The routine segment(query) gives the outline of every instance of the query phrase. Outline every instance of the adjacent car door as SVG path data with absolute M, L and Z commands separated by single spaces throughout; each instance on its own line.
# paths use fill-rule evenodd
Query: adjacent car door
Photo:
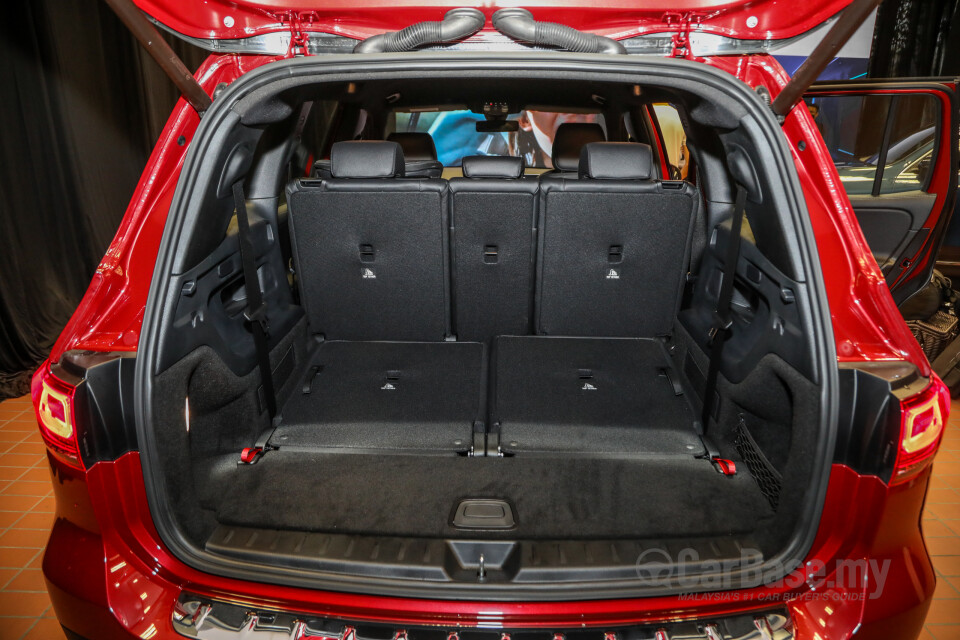
M 815 83 L 805 95 L 805 100 L 824 139 L 866 238 L 899 306 L 929 281 L 954 208 L 958 177 L 957 79 L 911 79 L 907 80 L 869 80 Z

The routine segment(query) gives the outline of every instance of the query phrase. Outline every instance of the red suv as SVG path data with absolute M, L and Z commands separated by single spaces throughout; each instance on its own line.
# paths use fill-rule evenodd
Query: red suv
M 33 381 L 33 397 L 53 472 L 58 514 L 42 564 L 57 615 L 70 638 L 324 638 L 328 640 L 559 640 L 912 638 L 919 634 L 936 583 L 919 525 L 932 462 L 945 426 L 950 397 L 902 320 L 843 186 L 872 179 L 878 201 L 859 197 L 862 218 L 901 209 L 913 215 L 907 227 L 873 228 L 889 246 L 888 279 L 900 301 L 927 283 L 956 189 L 957 107 L 953 84 L 938 81 L 819 86 L 817 120 L 801 100 L 807 87 L 872 2 L 837 0 L 803 3 L 657 0 L 476 9 L 394 3 L 136 0 L 150 19 L 213 52 L 194 76 L 173 73 L 186 95 L 171 114 L 116 237 L 76 313 Z M 828 97 L 884 96 L 888 124 L 901 112 L 917 119 L 881 137 L 879 152 L 852 149 L 857 169 L 836 168 L 821 130 L 864 124 L 877 110 L 825 123 Z M 830 19 L 832 33 L 791 80 L 771 55 L 778 46 Z M 149 22 L 126 0 L 109 0 L 166 67 L 176 69 Z

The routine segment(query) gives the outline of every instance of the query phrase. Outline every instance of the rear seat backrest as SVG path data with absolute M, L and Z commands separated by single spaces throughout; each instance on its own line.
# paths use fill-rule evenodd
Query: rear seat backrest
M 449 332 L 446 216 L 447 182 L 433 179 L 404 179 L 404 158 L 399 144 L 391 141 L 350 141 L 332 145 L 330 180 L 295 180 L 287 189 L 292 244 L 302 297 L 312 332 L 324 334 L 328 339 L 442 341 Z
M 487 341 L 498 335 L 525 335 L 531 332 L 538 181 L 523 177 L 523 159 L 515 157 L 489 157 L 475 156 L 462 159 L 463 178 L 450 179 L 452 271 L 453 275 L 454 329 L 460 341 Z
M 554 137 L 552 149 L 552 161 L 554 169 L 546 175 L 561 175 L 565 177 L 577 178 L 581 151 L 586 144 L 605 141 L 606 137 L 602 127 L 596 123 L 563 123 L 558 127 Z
M 540 181 L 540 240 L 539 244 L 537 330 L 540 334 L 621 337 L 652 337 L 670 333 L 678 307 L 688 260 L 691 231 L 698 200 L 694 187 L 687 183 L 664 183 L 653 179 L 652 152 L 648 145 L 633 143 L 594 143 L 584 146 L 579 165 L 579 180 L 544 174 Z

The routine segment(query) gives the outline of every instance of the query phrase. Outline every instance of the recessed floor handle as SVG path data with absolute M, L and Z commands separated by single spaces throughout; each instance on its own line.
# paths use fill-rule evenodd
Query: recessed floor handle
M 515 520 L 512 508 L 506 501 L 491 499 L 468 499 L 460 502 L 455 513 L 452 525 L 459 528 L 480 529 L 509 529 L 515 526 Z

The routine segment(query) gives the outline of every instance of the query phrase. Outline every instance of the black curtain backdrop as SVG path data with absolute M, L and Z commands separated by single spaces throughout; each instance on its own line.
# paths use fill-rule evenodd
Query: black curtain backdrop
M 148 157 L 179 95 L 174 87 L 104 3 L 98 0 L 16 0 L 4 4 L 0 44 L 0 343 L 0 399 L 27 393 L 31 373 L 43 360 L 84 293 L 96 267 L 114 235 Z M 175 49 L 191 70 L 199 66 L 206 53 L 176 40 Z
M 960 0 L 883 0 L 878 11 L 868 76 L 879 78 L 936 76 L 960 76 Z
M 0 253 L 0 399 L 28 392 L 29 376 L 46 355 L 83 294 L 120 221 L 149 154 L 177 98 L 177 91 L 101 0 L 14 0 L 5 3 L 0 28 Z M 960 74 L 960 0 L 884 0 L 879 11 L 869 75 L 883 77 Z M 177 40 L 167 38 L 190 69 L 196 69 L 207 54 Z

